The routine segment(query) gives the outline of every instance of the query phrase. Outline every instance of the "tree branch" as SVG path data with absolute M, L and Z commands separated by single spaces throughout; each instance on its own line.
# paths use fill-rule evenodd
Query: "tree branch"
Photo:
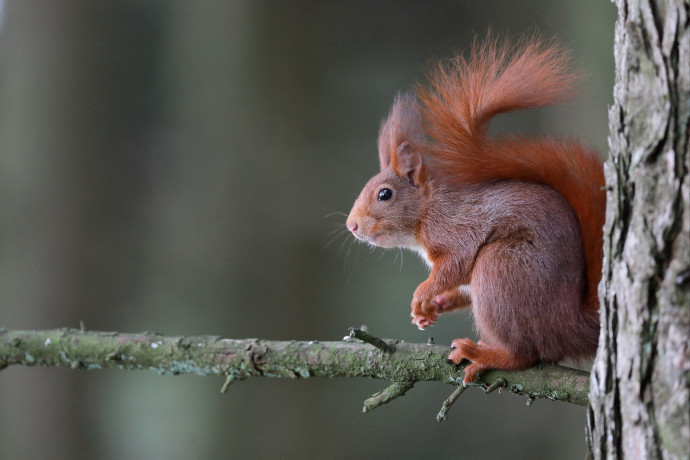
M 10 365 L 68 366 L 74 369 L 88 370 L 109 368 L 130 369 L 147 369 L 160 374 L 189 374 L 226 376 L 223 392 L 232 382 L 253 377 L 278 377 L 295 379 L 313 377 L 372 377 L 390 381 L 393 385 L 365 401 L 365 412 L 404 394 L 417 381 L 435 381 L 462 386 L 463 370 L 448 362 L 449 347 L 436 345 L 386 341 L 355 331 L 350 333 L 351 337 L 363 337 L 380 347 L 352 339 L 336 342 L 275 341 L 256 339 L 237 340 L 211 336 L 165 336 L 153 333 L 134 334 L 63 329 L 28 331 L 0 329 L 0 370 Z M 542 365 L 523 371 L 487 371 L 481 376 L 481 380 L 470 385 L 492 390 L 499 387 L 528 398 L 528 403 L 538 398 L 546 398 L 586 406 L 589 387 L 589 375 L 585 372 L 555 365 Z M 442 421 L 451 404 L 461 392 L 456 390 L 444 407 Z

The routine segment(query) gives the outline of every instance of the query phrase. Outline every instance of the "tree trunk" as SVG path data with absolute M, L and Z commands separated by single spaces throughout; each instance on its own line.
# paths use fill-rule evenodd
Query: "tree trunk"
M 606 225 L 604 231 L 604 257 L 603 280 L 600 286 L 602 332 L 599 349 L 592 372 L 588 423 L 590 448 L 594 458 L 690 458 L 690 415 L 689 411 L 690 359 L 690 158 L 688 151 L 688 133 L 690 125 L 690 37 L 687 1 L 675 0 L 652 2 L 641 0 L 616 0 L 618 11 L 615 42 L 616 76 L 613 106 L 610 110 L 610 158 L 605 167 L 608 190 Z

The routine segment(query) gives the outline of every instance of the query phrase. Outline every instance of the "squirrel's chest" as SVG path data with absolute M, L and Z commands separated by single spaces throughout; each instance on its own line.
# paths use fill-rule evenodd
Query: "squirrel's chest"
M 429 269 L 433 268 L 433 261 L 430 259 L 427 251 L 423 246 L 419 245 L 420 246 L 415 246 L 408 248 L 410 249 L 418 254 L 427 265 Z

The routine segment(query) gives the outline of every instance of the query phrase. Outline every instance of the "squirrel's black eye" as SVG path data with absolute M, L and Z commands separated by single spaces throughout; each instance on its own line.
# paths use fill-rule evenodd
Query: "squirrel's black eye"
M 379 201 L 387 201 L 391 199 L 393 195 L 392 189 L 384 188 L 378 192 L 377 199 Z

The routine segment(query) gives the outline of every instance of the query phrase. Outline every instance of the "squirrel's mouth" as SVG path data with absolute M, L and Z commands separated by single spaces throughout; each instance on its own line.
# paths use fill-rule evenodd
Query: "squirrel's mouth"
M 379 240 L 382 235 L 382 233 L 378 233 L 371 235 L 369 235 L 358 233 L 353 232 L 353 234 L 358 240 L 366 243 L 371 245 L 378 246 L 377 241 L 378 240 Z

